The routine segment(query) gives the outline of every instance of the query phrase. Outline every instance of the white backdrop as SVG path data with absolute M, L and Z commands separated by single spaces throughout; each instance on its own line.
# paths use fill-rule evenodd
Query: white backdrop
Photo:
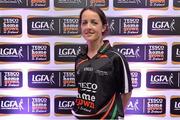
M 52 17 L 79 15 L 80 9 L 70 10 L 70 9 L 55 11 L 54 6 L 53 0 L 50 0 L 50 5 L 49 10 L 45 10 L 27 9 L 20 8 L 16 9 L 12 9 L 0 10 L 0 16 L 5 16 L 20 15 L 22 18 L 22 22 L 23 28 L 22 37 L 16 38 L 9 36 L 8 37 L 4 36 L 0 36 L 0 42 L 21 43 L 45 42 L 49 42 L 51 55 L 50 62 L 49 64 L 25 63 L 16 63 L 0 64 L 0 69 L 18 69 L 22 70 L 23 74 L 23 87 L 15 89 L 0 89 L 0 95 L 11 96 L 26 96 L 45 95 L 49 95 L 51 100 L 50 116 L 28 115 L 29 114 L 23 115 L 10 115 L 0 116 L 0 119 L 5 120 L 49 120 L 70 119 L 74 119 L 74 117 L 70 115 L 62 116 L 55 116 L 54 109 L 54 99 L 55 95 L 72 95 L 72 96 L 76 95 L 76 91 L 71 90 L 59 89 L 33 89 L 28 87 L 28 82 L 27 77 L 29 69 L 43 69 L 54 70 L 73 69 L 75 64 L 55 64 L 54 59 L 54 46 L 56 42 L 65 42 L 82 43 L 86 42 L 81 38 L 77 38 L 58 36 L 47 36 L 43 37 L 43 36 L 32 38 L 28 37 L 27 32 L 27 19 L 29 15 L 45 16 Z M 116 42 L 140 43 L 159 42 L 167 42 L 168 46 L 168 55 L 167 64 L 138 63 L 130 63 L 130 70 L 138 70 L 142 73 L 141 82 L 141 88 L 134 89 L 132 96 L 135 97 L 139 97 L 159 95 L 164 95 L 166 98 L 166 116 L 164 117 L 153 116 L 143 115 L 127 115 L 124 120 L 137 120 L 141 119 L 148 120 L 152 119 L 157 120 L 179 120 L 180 118 L 176 117 L 170 117 L 170 97 L 173 95 L 180 95 L 179 90 L 177 89 L 152 90 L 146 89 L 146 73 L 148 69 L 164 69 L 164 70 L 168 69 L 173 70 L 180 71 L 180 64 L 172 64 L 171 59 L 171 47 L 173 42 L 177 42 L 180 40 L 180 36 L 165 36 L 149 38 L 147 32 L 147 24 L 148 16 L 153 15 L 172 16 L 176 16 L 180 17 L 180 10 L 173 10 L 173 0 L 169 0 L 169 6 L 167 10 L 149 9 L 136 9 L 118 10 L 114 10 L 112 0 L 110 0 L 109 5 L 109 9 L 104 11 L 107 16 L 119 16 L 117 17 L 126 16 L 131 16 L 138 15 L 142 16 L 143 22 L 142 35 L 141 37 L 125 36 L 107 36 L 111 43 Z

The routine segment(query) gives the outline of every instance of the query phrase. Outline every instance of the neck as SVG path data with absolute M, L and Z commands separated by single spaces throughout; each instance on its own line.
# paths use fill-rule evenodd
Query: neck
M 90 41 L 87 42 L 88 46 L 88 55 L 91 59 L 94 55 L 96 55 L 98 51 L 103 44 L 103 40 L 99 40 L 101 41 L 97 41 L 89 42 Z

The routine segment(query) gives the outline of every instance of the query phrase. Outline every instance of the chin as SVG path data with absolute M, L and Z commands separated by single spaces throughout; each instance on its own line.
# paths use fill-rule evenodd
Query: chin
M 88 37 L 85 37 L 83 38 L 87 41 L 96 41 L 92 38 Z
M 96 40 L 90 39 L 86 39 L 86 41 L 91 42 L 95 41 Z

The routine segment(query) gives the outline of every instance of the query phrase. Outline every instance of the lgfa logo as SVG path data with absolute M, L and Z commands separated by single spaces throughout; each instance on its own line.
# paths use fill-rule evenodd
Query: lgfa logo
M 141 0 L 135 0 L 137 4 L 141 4 Z
M 115 27 L 114 29 L 115 25 L 115 19 L 112 19 L 109 25 L 109 28 L 111 32 L 115 31 Z
M 51 22 L 42 22 L 44 21 L 40 22 L 41 21 L 32 22 L 32 26 L 31 24 L 32 29 L 38 29 L 39 30 L 40 29 L 45 30 L 49 29 L 48 30 L 52 31 L 56 30 L 54 28 L 54 20 L 49 21 Z
M 71 100 L 67 101 L 68 100 L 64 101 L 59 101 L 58 107 L 61 108 L 67 108 L 65 109 L 70 108 L 71 108 L 75 105 L 74 101 L 69 101 Z
M 19 104 L 17 101 L 13 100 L 9 101 L 10 100 L 2 101 L 1 102 L 1 109 L 14 109 L 18 110 L 19 109 L 21 111 L 24 109 L 22 105 L 23 103 L 23 99 L 20 99 Z
M 167 75 L 151 75 L 151 80 L 150 78 L 151 82 L 156 83 L 160 83 L 158 82 L 162 83 L 166 83 L 170 85 L 170 86 L 174 85 L 173 80 L 172 82 L 173 77 L 173 73 L 172 72 L 169 76 Z
M 180 49 L 178 47 L 176 50 L 176 55 L 179 56 L 180 56 Z
M 22 46 L 21 45 L 18 51 L 16 48 L 0 48 L 0 56 L 10 56 L 22 58 L 23 56 L 22 52 L 23 50 Z
M 20 4 L 22 3 L 22 0 L 16 0 L 17 3 Z
M 180 102 L 176 101 L 175 100 L 174 107 L 177 111 L 178 110 L 180 109 Z
M 51 84 L 55 84 L 54 79 L 53 81 L 54 77 L 54 73 L 53 72 L 50 76 L 46 75 L 38 75 L 40 74 L 36 75 L 32 75 L 32 82 L 49 82 Z
M 128 110 L 138 111 L 139 110 L 138 103 L 139 105 L 139 100 L 137 99 L 133 102 L 134 101 L 129 101 L 129 103 L 127 107 L 127 111 Z
M 75 56 L 78 55 L 81 50 L 81 49 L 80 45 L 76 51 L 75 48 L 67 48 L 59 49 L 59 53 L 58 54 L 62 56 L 67 55 L 71 55 Z
M 152 29 L 164 30 L 168 30 L 175 31 L 175 26 L 174 28 L 175 22 L 174 18 L 171 22 L 165 21 L 160 21 L 152 22 Z
M 136 58 L 140 57 L 139 51 L 140 53 L 140 49 L 139 45 L 136 49 L 130 48 L 125 48 L 119 49 L 119 48 L 116 50 L 126 56 L 136 57 Z

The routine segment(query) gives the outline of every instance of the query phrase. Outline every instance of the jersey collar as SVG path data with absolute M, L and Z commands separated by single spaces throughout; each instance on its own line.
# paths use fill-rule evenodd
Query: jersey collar
M 104 53 L 110 48 L 111 48 L 111 46 L 108 40 L 103 40 L 104 44 L 102 45 L 98 51 L 99 54 L 103 54 Z M 86 44 L 82 49 L 80 53 L 82 56 L 87 55 L 88 46 Z
M 102 54 L 106 52 L 110 47 L 111 49 L 111 46 L 108 40 L 105 40 L 103 41 L 104 43 L 100 48 L 98 51 L 98 53 Z

